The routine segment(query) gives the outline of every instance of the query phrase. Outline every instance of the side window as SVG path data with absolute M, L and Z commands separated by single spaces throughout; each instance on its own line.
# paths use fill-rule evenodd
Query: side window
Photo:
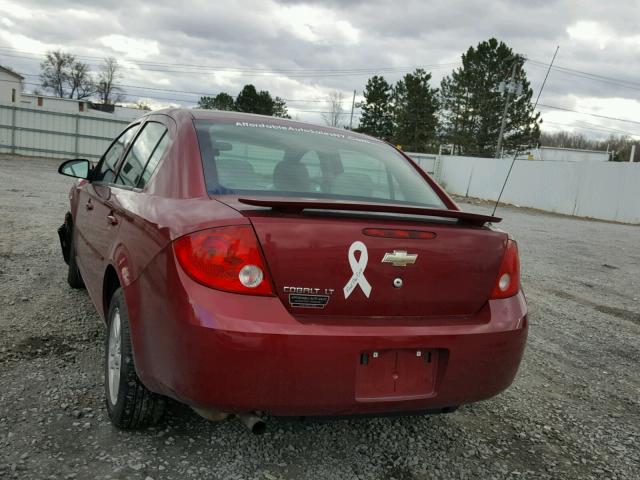
M 155 122 L 148 122 L 143 128 L 142 132 L 138 136 L 132 146 L 129 150 L 120 169 L 115 183 L 131 187 L 135 187 L 143 176 L 144 170 L 166 132 L 166 128 L 163 124 Z
M 163 135 L 147 163 L 146 167 L 138 184 L 138 188 L 143 188 L 148 182 L 150 178 L 153 174 L 159 162 L 162 158 L 170 143 L 169 135 L 166 131 Z
M 122 133 L 105 154 L 101 163 L 98 164 L 98 171 L 95 172 L 93 176 L 93 181 L 98 182 L 111 183 L 115 180 L 117 164 L 119 160 L 134 136 L 139 126 L 138 124 L 137 124 L 130 127 Z

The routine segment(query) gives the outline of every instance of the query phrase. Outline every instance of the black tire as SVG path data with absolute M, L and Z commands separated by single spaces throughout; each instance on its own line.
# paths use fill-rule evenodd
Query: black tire
M 118 428 L 128 430 L 141 429 L 157 423 L 162 416 L 165 406 L 165 398 L 150 391 L 143 385 L 136 374 L 131 342 L 129 318 L 124 296 L 123 290 L 119 287 L 113 294 L 110 304 L 108 316 L 108 326 L 105 344 L 105 397 L 108 414 L 112 423 Z M 111 343 L 110 339 L 114 334 L 112 326 L 117 313 L 120 325 L 119 334 L 120 344 L 119 381 L 113 380 L 118 386 L 118 391 L 113 394 L 116 399 L 115 404 L 112 400 L 112 395 L 110 384 L 110 367 L 109 360 Z
M 70 287 L 77 289 L 81 289 L 85 288 L 85 285 L 79 270 L 76 262 L 75 247 L 75 243 L 73 237 L 73 232 L 71 231 L 69 235 L 69 257 L 68 268 L 67 281 Z

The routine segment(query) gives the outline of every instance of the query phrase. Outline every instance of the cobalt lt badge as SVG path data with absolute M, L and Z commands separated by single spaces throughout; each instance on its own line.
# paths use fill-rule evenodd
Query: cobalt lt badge
M 400 251 L 394 250 L 393 253 L 386 252 L 382 260 L 382 263 L 391 263 L 393 266 L 404 267 L 409 264 L 414 264 L 418 256 L 417 254 L 409 254 L 405 251 Z

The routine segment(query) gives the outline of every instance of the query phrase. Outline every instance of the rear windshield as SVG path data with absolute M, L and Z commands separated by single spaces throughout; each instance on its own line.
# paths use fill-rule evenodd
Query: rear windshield
M 416 204 L 440 208 L 444 207 L 443 202 L 411 164 L 392 148 L 384 143 L 343 133 L 264 123 L 237 122 L 233 123 L 217 123 L 198 119 L 195 123 L 201 152 L 208 192 L 213 195 L 230 194 L 252 194 L 327 199 Z

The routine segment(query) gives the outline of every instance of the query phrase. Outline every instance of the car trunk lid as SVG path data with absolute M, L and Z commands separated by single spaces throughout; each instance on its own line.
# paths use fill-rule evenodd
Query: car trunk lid
M 251 220 L 263 250 L 274 284 L 275 291 L 289 311 L 297 315 L 348 317 L 419 317 L 475 314 L 486 302 L 494 285 L 508 236 L 485 225 L 501 219 L 452 210 L 438 210 L 423 207 L 385 204 L 370 204 L 265 198 L 243 199 L 226 195 L 216 198 L 238 210 Z M 387 237 L 397 233 L 401 238 Z

